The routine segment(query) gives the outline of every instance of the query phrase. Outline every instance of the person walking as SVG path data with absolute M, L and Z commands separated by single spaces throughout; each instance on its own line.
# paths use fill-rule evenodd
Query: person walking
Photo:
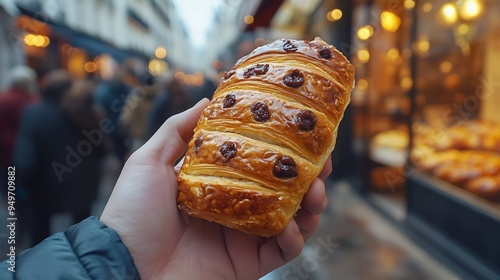
M 40 103 L 28 106 L 23 114 L 19 130 L 14 153 L 14 161 L 18 183 L 27 187 L 29 194 L 29 200 L 32 207 L 32 241 L 36 243 L 40 242 L 50 234 L 50 222 L 53 214 L 63 212 L 77 213 L 75 220 L 78 220 L 89 214 L 90 202 L 95 196 L 99 171 L 98 159 L 102 153 L 103 141 L 95 141 L 94 133 L 95 119 L 85 115 L 80 109 L 72 109 L 68 107 L 67 95 L 74 89 L 73 79 L 66 71 L 57 70 L 48 74 L 43 81 L 41 93 L 42 99 Z

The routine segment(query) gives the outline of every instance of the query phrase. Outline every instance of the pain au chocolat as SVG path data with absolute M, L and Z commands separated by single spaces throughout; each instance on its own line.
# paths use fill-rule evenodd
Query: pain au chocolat
M 318 38 L 311 41 L 305 41 L 281 39 L 258 48 L 238 61 L 232 69 L 224 74 L 211 102 L 203 112 L 194 131 L 194 135 L 189 144 L 178 179 L 179 192 L 177 201 L 179 208 L 189 214 L 255 235 L 268 236 L 280 233 L 290 221 L 299 208 L 302 199 L 314 179 L 318 176 L 335 145 L 338 125 L 350 100 L 350 95 L 354 82 L 354 67 L 339 51 Z

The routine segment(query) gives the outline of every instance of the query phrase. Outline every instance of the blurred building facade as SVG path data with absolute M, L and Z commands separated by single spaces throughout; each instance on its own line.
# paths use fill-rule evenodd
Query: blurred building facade
M 188 41 L 186 32 L 171 2 L 155 0 L 91 0 L 87 1 L 67 0 L 12 0 L 1 6 L 9 7 L 3 9 L 2 23 L 9 20 L 13 24 L 3 23 L 1 29 L 12 27 L 13 31 L 2 30 L 3 36 L 11 36 L 6 40 L 2 40 L 3 44 L 8 43 L 15 46 L 1 53 L 8 58 L 16 58 L 14 64 L 25 62 L 40 72 L 45 72 L 53 68 L 66 68 L 76 76 L 84 76 L 95 71 L 100 65 L 91 64 L 98 62 L 97 56 L 105 55 L 119 62 L 132 58 L 136 58 L 146 63 L 151 59 L 160 59 L 153 65 L 157 71 L 167 71 L 169 62 L 174 65 L 183 63 L 182 56 L 178 53 L 188 48 Z M 5 72 L 11 66 L 3 62 L 0 71 Z M 156 58 L 155 51 L 160 48 L 164 54 Z M 3 78 L 0 82 L 0 87 L 6 87 Z M 72 71 L 78 68 L 82 71 Z M 167 50 L 169 55 L 167 59 Z
M 20 35 L 19 30 L 15 28 L 14 21 L 19 12 L 12 2 L 5 0 L 0 0 L 0 50 L 2 50 L 0 53 L 0 91 L 4 89 L 8 86 L 9 81 L 8 69 L 11 69 L 15 65 L 21 64 L 23 61 L 23 57 L 19 51 L 19 47 L 18 39 Z

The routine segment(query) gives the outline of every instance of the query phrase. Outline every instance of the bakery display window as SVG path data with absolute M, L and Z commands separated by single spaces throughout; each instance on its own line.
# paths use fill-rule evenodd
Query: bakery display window
M 415 38 L 416 54 L 416 73 L 415 110 L 413 114 L 413 137 L 412 162 L 416 169 L 431 175 L 484 199 L 500 209 L 500 142 L 500 112 L 497 108 L 500 101 L 500 89 L 496 81 L 500 81 L 500 46 L 498 13 L 500 6 L 499 1 L 466 0 L 468 1 L 432 1 L 418 6 L 418 31 Z
M 412 106 L 410 123 L 411 149 L 406 180 L 407 216 L 405 221 L 411 228 L 424 237 L 480 279 L 500 279 L 500 111 L 497 106 L 500 102 L 500 22 L 498 18 L 500 1 L 463 0 L 459 1 L 434 1 L 419 3 L 416 7 L 416 29 L 414 41 L 414 85 L 409 94 Z
M 405 166 L 408 159 L 408 119 L 410 115 L 411 104 L 408 93 L 412 85 L 411 58 L 412 54 L 411 29 L 413 21 L 412 12 L 415 2 L 409 4 L 404 1 L 391 1 L 377 0 L 363 2 L 357 1 L 353 12 L 353 54 L 352 61 L 356 67 L 356 87 L 353 92 L 351 105 L 354 112 L 354 116 L 356 152 L 361 159 L 361 189 L 368 199 L 398 221 L 403 221 L 406 215 L 405 178 Z
M 500 1 L 473 0 L 399 1 L 375 1 L 357 2 L 353 16 L 354 52 L 353 62 L 356 66 L 357 86 L 353 93 L 353 106 L 355 110 L 355 140 L 358 144 L 356 152 L 363 157 L 362 192 L 370 202 L 397 222 L 424 238 L 479 279 L 500 279 L 500 112 L 498 108 L 500 101 Z

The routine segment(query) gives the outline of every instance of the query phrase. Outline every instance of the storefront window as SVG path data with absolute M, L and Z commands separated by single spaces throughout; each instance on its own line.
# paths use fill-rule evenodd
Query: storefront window
M 480 156 L 492 166 L 489 172 L 476 172 L 481 175 L 465 175 L 465 170 L 448 167 L 463 175 L 451 175 L 443 171 L 436 172 L 434 156 L 443 157 L 452 150 L 462 152 L 456 154 L 468 158 L 472 156 L 471 151 L 500 153 L 499 119 L 500 113 L 495 108 L 499 101 L 499 90 L 496 81 L 500 81 L 499 61 L 500 53 L 498 30 L 499 22 L 495 14 L 499 8 L 499 2 L 474 0 L 462 1 L 381 1 L 370 4 L 361 3 L 356 6 L 354 16 L 354 61 L 357 72 L 357 85 L 353 93 L 353 105 L 356 109 L 356 137 L 365 145 L 361 152 L 365 157 L 366 183 L 375 194 L 385 193 L 385 197 L 396 196 L 403 187 L 410 168 L 422 169 L 460 187 L 466 188 L 487 199 L 497 201 L 500 194 L 500 167 L 496 168 L 499 154 L 491 154 Z M 407 164 L 410 126 L 413 130 L 413 161 Z M 480 183 L 470 185 L 469 179 L 478 179 Z M 463 168 L 471 173 L 469 164 L 464 164 Z M 484 174 L 492 178 L 479 180 Z M 403 217 L 405 213 L 399 213 L 399 218 Z
M 412 10 L 415 6 L 402 1 L 375 1 L 370 5 L 362 3 L 355 7 L 353 22 L 353 62 L 356 67 L 356 87 L 353 93 L 353 106 L 355 110 L 355 135 L 360 147 L 359 153 L 363 159 L 362 163 L 364 168 L 363 185 L 369 195 L 376 201 L 380 201 L 382 206 L 390 205 L 388 211 L 399 220 L 404 219 L 404 166 L 407 160 L 408 148 L 408 118 L 410 114 L 410 100 L 408 92 L 413 87 L 413 81 L 411 69 L 411 57 L 413 53 L 411 47 Z
M 500 21 L 498 16 L 500 2 L 475 0 L 447 1 L 382 1 L 361 2 L 356 5 L 354 16 L 354 62 L 357 74 L 357 86 L 353 93 L 356 139 L 360 144 L 359 153 L 363 159 L 363 190 L 369 201 L 398 221 L 406 223 L 418 233 L 434 241 L 440 238 L 450 239 L 450 243 L 435 245 L 446 251 L 461 250 L 458 259 L 477 273 L 499 269 L 498 242 L 494 241 L 500 229 L 500 113 L 498 106 L 500 98 Z M 467 254 L 478 256 L 484 263 L 466 264 Z
M 500 89 L 494 81 L 500 81 L 500 59 L 500 49 L 499 40 L 495 33 L 499 26 L 496 14 L 500 8 L 499 2 L 489 1 L 470 0 L 457 2 L 435 1 L 418 6 L 418 32 L 414 47 L 417 58 L 416 110 L 414 116 L 414 137 L 413 161 L 417 168 L 433 175 L 451 184 L 492 202 L 499 202 L 500 196 L 500 112 L 494 108 L 498 106 Z M 420 48 L 425 43 L 426 48 Z

